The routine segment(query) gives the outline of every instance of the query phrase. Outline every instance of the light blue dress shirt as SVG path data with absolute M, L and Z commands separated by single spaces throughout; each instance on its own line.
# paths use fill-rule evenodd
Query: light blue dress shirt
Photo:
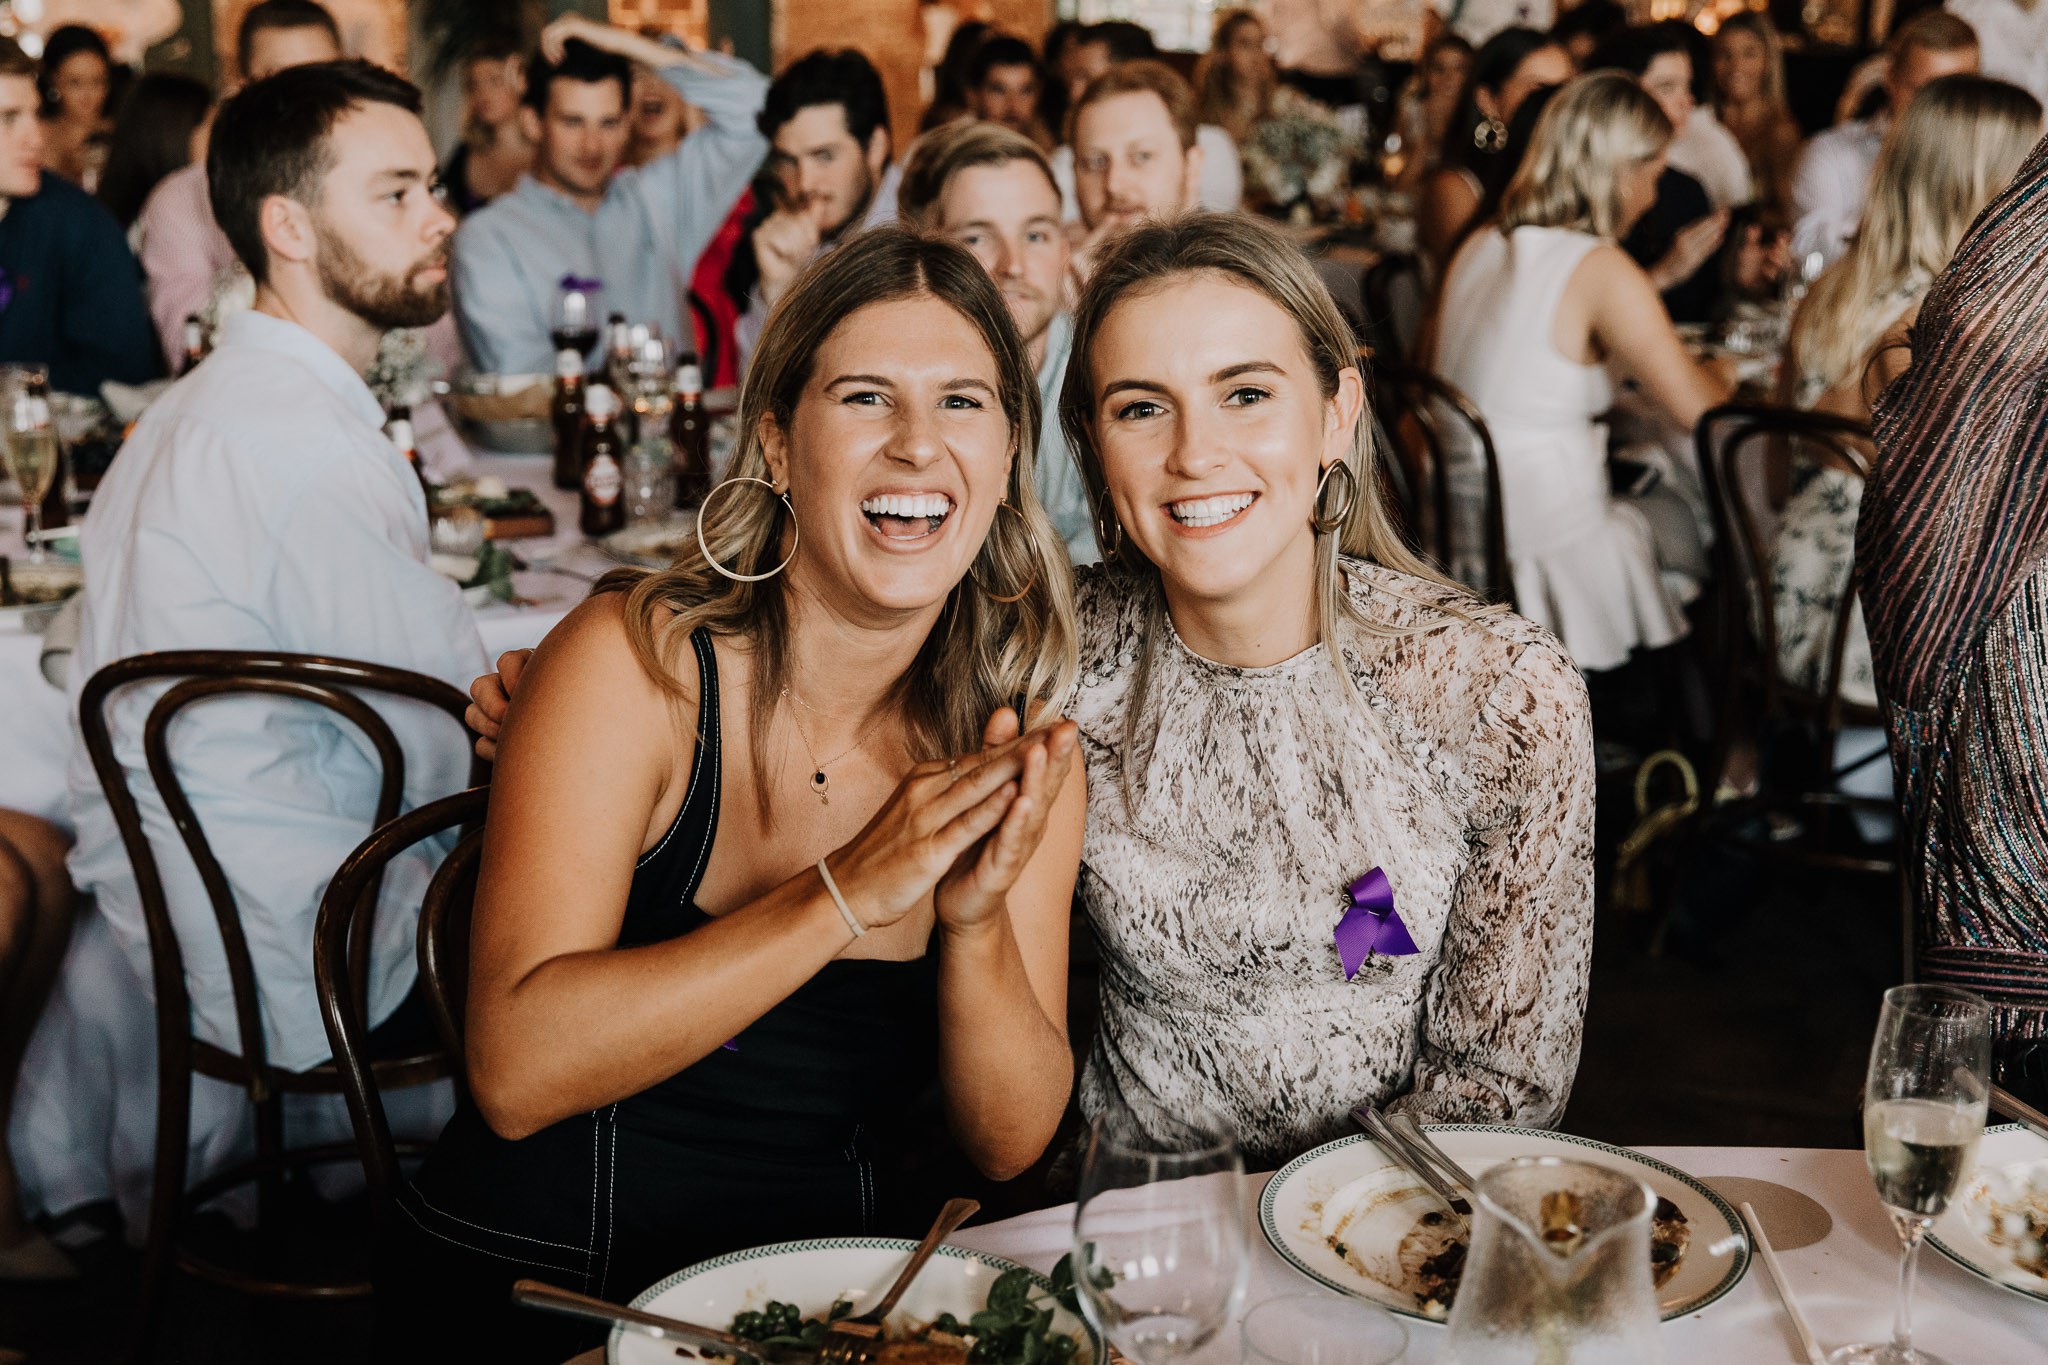
M 1066 543 L 1072 564 L 1093 564 L 1101 559 L 1095 536 L 1093 513 L 1079 467 L 1065 440 L 1058 411 L 1073 339 L 1072 316 L 1062 311 L 1049 323 L 1046 358 L 1037 375 L 1043 410 L 1034 477 L 1036 491 L 1057 532 Z
M 473 368 L 495 374 L 552 374 L 555 352 L 549 337 L 552 310 L 565 274 L 602 280 L 599 308 L 657 328 L 669 339 L 688 335 L 685 296 L 695 264 L 761 165 L 769 146 L 754 122 L 767 92 L 767 80 L 744 62 L 715 53 L 696 53 L 695 58 L 716 65 L 722 74 L 708 75 L 686 66 L 669 66 L 659 72 L 687 101 L 703 110 L 709 121 L 665 158 L 617 173 L 594 214 L 530 177 L 464 221 L 454 238 L 452 274 L 458 323 Z

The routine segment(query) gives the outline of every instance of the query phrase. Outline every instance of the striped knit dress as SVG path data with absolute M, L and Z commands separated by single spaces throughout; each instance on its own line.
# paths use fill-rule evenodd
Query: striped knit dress
M 2048 1088 L 2048 657 L 2048 185 L 2048 141 L 1974 224 L 1945 274 L 1932 286 L 1912 334 L 1912 366 L 1879 400 L 1872 416 L 1881 457 L 1865 491 L 1855 542 L 1878 689 L 1885 702 L 1904 833 L 1906 873 L 1916 906 L 1919 977 L 1975 989 L 1993 1003 L 2001 1081 L 2038 1095 Z

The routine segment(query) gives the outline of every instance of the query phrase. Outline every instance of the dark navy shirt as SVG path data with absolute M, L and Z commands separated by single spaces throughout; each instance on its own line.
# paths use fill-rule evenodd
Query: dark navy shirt
M 37 194 L 9 201 L 0 220 L 0 362 L 47 364 L 53 390 L 96 395 L 103 380 L 142 383 L 160 374 L 161 357 L 146 306 L 141 272 L 116 219 L 92 197 L 68 182 L 45 171 Z

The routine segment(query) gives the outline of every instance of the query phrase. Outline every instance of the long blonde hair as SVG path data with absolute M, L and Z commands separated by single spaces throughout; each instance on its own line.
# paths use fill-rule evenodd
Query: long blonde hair
M 978 748 L 988 715 L 1010 705 L 1024 715 L 1061 710 L 1075 680 L 1077 651 L 1071 578 L 1066 552 L 1034 493 L 1033 466 L 1041 413 L 1035 374 L 1006 306 L 987 272 L 963 247 L 898 227 L 876 227 L 830 251 L 803 272 L 771 315 L 755 350 L 740 395 L 740 440 L 727 477 L 769 480 L 764 438 L 768 423 L 788 432 L 822 345 L 848 317 L 871 304 L 922 296 L 945 302 L 976 328 L 995 360 L 1000 405 L 1008 422 L 1014 455 L 1005 497 L 1012 511 L 999 509 L 967 578 L 955 586 L 894 699 L 903 711 L 913 756 L 922 761 Z M 623 592 L 627 637 L 643 669 L 673 697 L 688 699 L 679 668 L 690 634 L 699 627 L 744 641 L 752 656 L 751 736 L 757 765 L 764 766 L 766 732 L 788 676 L 789 606 L 781 575 L 752 584 L 726 578 L 694 547 L 671 567 L 657 572 L 615 571 L 596 590 Z M 723 496 L 704 532 L 710 554 L 738 573 L 765 573 L 782 560 L 789 535 L 783 500 L 751 484 Z
M 1201 121 L 1223 127 L 1241 147 L 1248 141 L 1255 127 L 1270 111 L 1277 89 L 1277 78 L 1271 69 L 1248 90 L 1240 90 L 1231 70 L 1226 49 L 1238 30 L 1248 24 L 1264 24 L 1257 12 L 1248 8 L 1233 8 L 1218 11 L 1213 22 L 1211 49 L 1198 60 L 1193 77 Z
M 1120 532 L 1104 536 L 1116 517 L 1095 435 L 1095 396 L 1090 353 L 1098 332 L 1120 302 L 1179 277 L 1213 275 L 1246 287 L 1272 301 L 1295 322 L 1325 399 L 1335 395 L 1344 369 L 1362 369 L 1353 332 L 1307 258 L 1274 228 L 1240 213 L 1195 213 L 1164 221 L 1150 221 L 1114 239 L 1093 273 L 1075 311 L 1071 356 L 1060 398 L 1061 426 L 1086 482 L 1108 571 L 1125 576 L 1150 598 L 1150 617 L 1132 691 L 1143 697 L 1165 625 L 1159 569 Z M 1347 695 L 1356 695 L 1341 649 L 1343 627 L 1381 636 L 1405 635 L 1485 614 L 1489 610 L 1407 548 L 1386 509 L 1369 413 L 1362 413 L 1344 461 L 1354 484 L 1348 512 L 1334 532 L 1315 531 L 1314 607 L 1321 641 Z M 1376 621 L 1357 605 L 1343 582 L 1340 556 L 1355 557 L 1459 592 L 1467 610 L 1438 611 L 1421 627 Z M 1133 752 L 1141 706 L 1127 707 L 1125 743 Z M 1133 800 L 1127 764 L 1125 800 Z M 1428 605 L 1394 592 L 1414 606 Z
M 1579 77 L 1562 88 L 1544 110 L 1533 133 L 1527 155 L 1502 197 L 1497 223 L 1504 234 L 1521 225 L 1573 229 L 1609 239 L 1619 238 L 1624 224 L 1618 181 L 1622 170 L 1663 153 L 1673 135 L 1672 125 L 1654 100 L 1631 76 L 1607 69 Z
M 1893 128 L 1874 170 L 1863 219 L 1846 255 L 1816 281 L 1795 319 L 1789 346 L 1802 388 L 1826 390 L 1857 378 L 1886 328 L 1944 269 L 1966 230 L 1986 204 L 2009 182 L 2042 132 L 2042 106 L 2030 93 L 2004 82 L 1974 75 L 1956 75 L 1935 80 L 1922 89 Z

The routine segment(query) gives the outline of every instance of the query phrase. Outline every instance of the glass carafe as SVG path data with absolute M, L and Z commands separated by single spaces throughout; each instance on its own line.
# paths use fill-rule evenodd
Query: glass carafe
M 1522 1158 L 1492 1168 L 1478 1181 L 1471 1242 L 1439 1360 L 1454 1365 L 1661 1365 L 1664 1361 L 1650 1257 L 1650 1229 L 1656 1195 L 1644 1184 L 1612 1168 L 1554 1158 Z

